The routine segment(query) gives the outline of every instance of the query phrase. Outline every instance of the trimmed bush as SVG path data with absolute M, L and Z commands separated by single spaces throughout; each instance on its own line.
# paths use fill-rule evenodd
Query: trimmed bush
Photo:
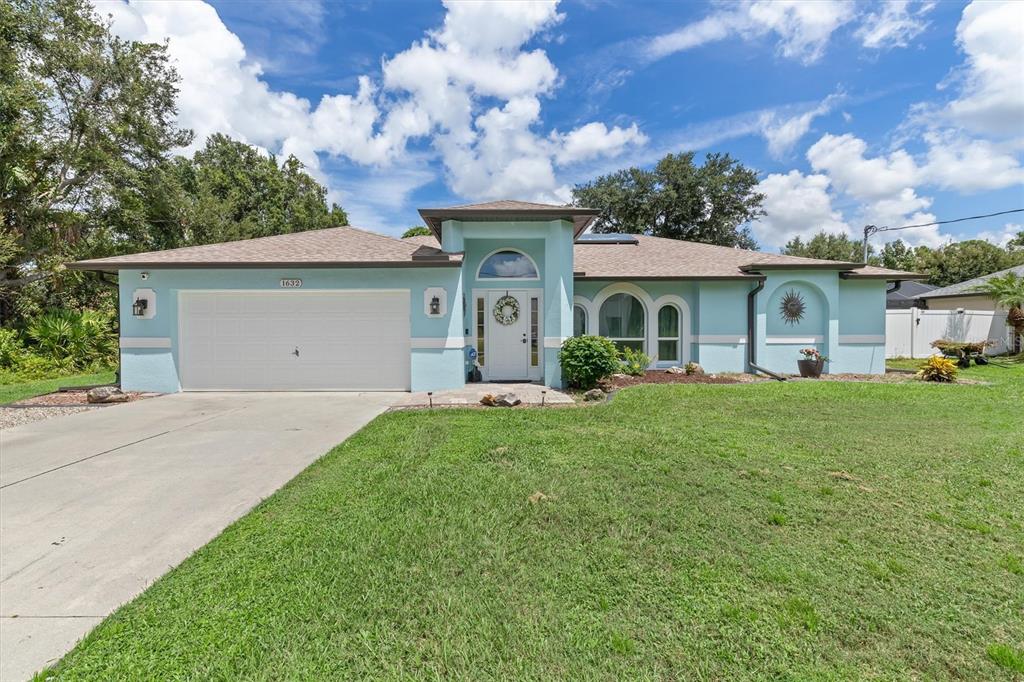
M 623 347 L 621 354 L 624 373 L 633 376 L 642 376 L 651 363 L 651 357 L 641 351 L 635 350 L 629 347 Z
M 955 382 L 958 371 L 956 363 L 945 357 L 936 355 L 931 357 L 920 366 L 917 376 L 923 380 L 937 382 Z
M 584 389 L 591 389 L 601 380 L 622 369 L 617 348 L 611 340 L 598 336 L 579 336 L 569 338 L 563 343 L 559 353 L 559 359 L 564 377 L 570 385 Z

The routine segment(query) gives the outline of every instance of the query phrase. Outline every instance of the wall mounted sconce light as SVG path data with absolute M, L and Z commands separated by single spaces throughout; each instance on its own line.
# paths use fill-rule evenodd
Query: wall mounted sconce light
M 429 311 L 431 315 L 440 315 L 440 298 L 436 295 L 431 298 L 429 305 Z
M 148 306 L 148 300 L 140 297 L 135 300 L 133 304 L 133 315 L 136 317 L 143 317 L 146 313 Z

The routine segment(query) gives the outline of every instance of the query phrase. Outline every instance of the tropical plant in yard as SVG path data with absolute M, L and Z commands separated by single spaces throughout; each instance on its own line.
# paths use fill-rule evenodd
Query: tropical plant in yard
M 617 347 L 609 338 L 585 335 L 567 339 L 560 349 L 559 358 L 563 374 L 570 385 L 585 389 L 592 388 L 602 379 L 622 369 Z
M 1012 271 L 1004 275 L 990 278 L 978 287 L 978 291 L 990 295 L 997 304 L 1007 309 L 1007 324 L 1013 327 L 1015 334 L 1019 336 L 1024 335 L 1024 276 L 1020 276 Z
M 621 354 L 623 365 L 623 372 L 631 376 L 642 376 L 651 363 L 651 357 L 641 351 L 628 347 L 623 347 Z
M 956 363 L 949 359 L 943 356 L 936 355 L 928 358 L 921 366 L 916 375 L 924 381 L 943 382 L 950 383 L 955 381 L 958 370 Z
M 33 320 L 27 330 L 27 335 L 35 344 L 35 352 L 42 357 L 61 363 L 69 363 L 76 369 L 104 363 L 112 364 L 116 356 L 116 341 L 113 331 L 110 317 L 94 311 L 52 310 Z

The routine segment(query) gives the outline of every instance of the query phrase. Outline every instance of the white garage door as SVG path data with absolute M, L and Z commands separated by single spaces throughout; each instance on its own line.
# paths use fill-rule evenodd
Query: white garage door
M 408 291 L 377 291 L 180 292 L 179 364 L 183 390 L 410 390 L 410 300 Z

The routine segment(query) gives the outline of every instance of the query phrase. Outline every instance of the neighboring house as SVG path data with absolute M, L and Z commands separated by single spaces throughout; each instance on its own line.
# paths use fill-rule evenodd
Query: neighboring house
M 932 291 L 936 288 L 935 286 L 913 281 L 902 282 L 896 290 L 887 293 L 886 300 L 886 309 L 893 310 L 909 309 L 915 307 L 920 307 L 920 298 L 922 294 Z
M 1024 264 L 948 286 L 932 290 L 919 296 L 926 302 L 928 310 L 980 310 L 993 311 L 999 309 L 992 297 L 977 290 L 988 280 L 1009 273 L 1014 273 L 1024 278 Z
M 499 200 L 491 203 L 419 211 L 434 236 L 402 240 L 347 227 L 71 263 L 75 269 L 115 271 L 119 274 L 122 384 L 126 390 L 438 390 L 464 386 L 474 353 L 485 381 L 537 381 L 558 388 L 563 382 L 557 353 L 564 340 L 574 334 L 601 334 L 653 356 L 652 368 L 698 362 L 711 372 L 749 372 L 755 364 L 777 372 L 796 372 L 799 349 L 813 345 L 831 358 L 829 372 L 884 372 L 886 282 L 918 278 L 913 274 L 850 263 L 792 257 L 644 236 L 602 235 L 584 233 L 598 213 L 591 209 Z

